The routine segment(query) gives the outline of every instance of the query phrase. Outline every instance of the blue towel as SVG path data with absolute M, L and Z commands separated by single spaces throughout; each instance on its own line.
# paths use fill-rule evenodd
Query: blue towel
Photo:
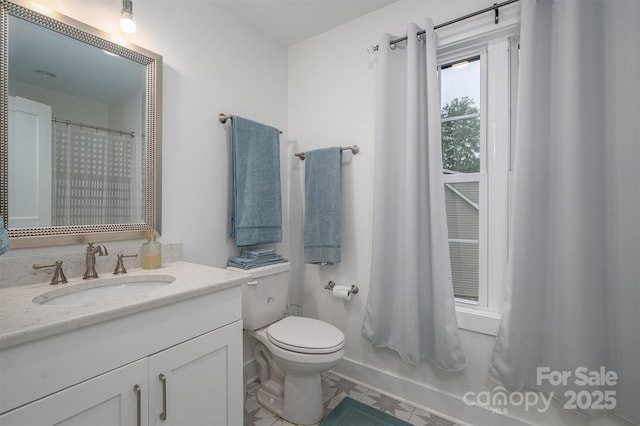
M 9 250 L 9 240 L 7 232 L 4 226 L 4 221 L 2 216 L 0 216 L 0 256 Z
M 232 154 L 229 199 L 229 236 L 235 238 L 235 242 L 238 247 L 269 243 L 282 242 L 282 216 L 280 166 L 279 133 L 278 129 L 248 120 L 234 115 L 231 126 L 231 150 Z
M 253 259 L 261 259 L 270 258 L 279 254 L 275 253 L 275 249 L 256 249 L 252 250 L 242 249 L 241 252 L 241 256 L 246 258 Z
M 305 211 L 304 234 L 304 253 L 305 263 L 341 263 L 341 164 L 342 152 L 340 146 L 305 152 Z
M 227 265 L 243 269 L 251 269 L 272 264 L 285 262 L 288 260 L 281 255 L 276 253 L 272 248 L 268 250 L 242 250 L 240 256 L 232 258 L 228 261 Z

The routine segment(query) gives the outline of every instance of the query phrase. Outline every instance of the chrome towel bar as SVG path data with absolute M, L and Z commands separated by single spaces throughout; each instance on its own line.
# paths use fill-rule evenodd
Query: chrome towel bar
M 229 114 L 219 113 L 218 118 L 219 121 L 224 124 L 229 119 L 233 119 L 233 115 Z M 280 129 L 278 133 L 283 134 L 283 133 Z
M 359 152 L 359 148 L 358 145 L 354 145 L 352 146 L 348 146 L 342 147 L 340 148 L 344 151 L 347 150 L 351 150 L 354 155 L 358 153 Z M 301 152 L 293 154 L 298 157 L 302 160 L 305 160 L 305 152 Z

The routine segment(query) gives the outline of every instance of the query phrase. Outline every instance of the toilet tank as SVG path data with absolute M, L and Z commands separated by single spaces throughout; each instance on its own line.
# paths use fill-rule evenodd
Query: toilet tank
M 290 277 L 290 262 L 285 262 L 247 270 L 229 267 L 227 269 L 250 274 L 251 278 L 246 283 L 242 284 L 242 310 L 243 328 L 247 330 L 255 330 L 266 326 L 284 317 L 287 303 Z

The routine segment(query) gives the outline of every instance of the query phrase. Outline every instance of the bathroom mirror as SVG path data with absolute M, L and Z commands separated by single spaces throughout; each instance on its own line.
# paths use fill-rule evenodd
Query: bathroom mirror
M 161 81 L 162 60 L 161 56 L 27 0 L 0 0 L 1 12 L 0 44 L 2 57 L 0 68 L 0 208 L 13 248 L 144 238 L 149 228 L 160 230 L 160 177 Z

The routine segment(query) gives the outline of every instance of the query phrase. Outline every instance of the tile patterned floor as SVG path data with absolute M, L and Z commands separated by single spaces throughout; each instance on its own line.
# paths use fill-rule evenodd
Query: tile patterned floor
M 350 381 L 333 373 L 324 373 L 322 377 L 322 390 L 324 398 L 325 416 L 331 412 L 339 403 L 346 396 L 394 416 L 416 426 L 457 426 L 453 422 L 400 401 L 389 395 L 380 393 L 364 386 Z M 277 416 L 258 404 L 256 397 L 259 384 L 255 382 L 247 387 L 247 393 L 245 402 L 244 421 L 244 426 L 294 426 L 293 424 Z

